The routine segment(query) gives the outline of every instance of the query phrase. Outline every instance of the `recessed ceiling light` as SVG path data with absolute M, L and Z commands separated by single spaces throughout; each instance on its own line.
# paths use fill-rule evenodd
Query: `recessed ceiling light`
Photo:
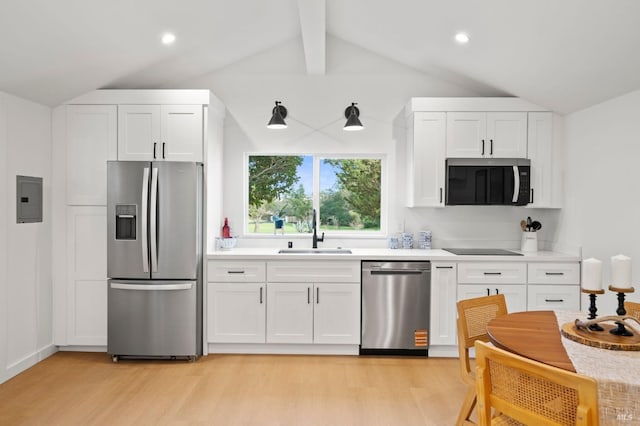
M 175 42 L 176 38 L 174 34 L 172 33 L 165 33 L 164 35 L 163 33 L 161 40 L 163 44 L 168 45 L 172 44 Z
M 455 40 L 460 44 L 465 44 L 469 42 L 469 37 L 466 33 L 460 32 L 455 35 Z

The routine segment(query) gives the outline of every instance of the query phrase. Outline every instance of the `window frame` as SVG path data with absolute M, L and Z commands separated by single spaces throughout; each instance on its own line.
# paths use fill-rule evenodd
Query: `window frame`
M 318 225 L 317 232 L 330 236 L 359 239 L 374 238 L 378 239 L 387 236 L 388 224 L 388 190 L 387 177 L 388 173 L 387 154 L 383 153 L 310 153 L 289 152 L 285 153 L 261 152 L 245 152 L 243 169 L 244 181 L 243 206 L 243 231 L 242 236 L 246 238 L 269 238 L 306 239 L 311 234 L 269 234 L 253 233 L 248 231 L 250 226 L 249 215 L 249 156 L 296 156 L 311 157 L 313 165 L 312 200 L 312 208 L 316 209 L 318 217 Z M 367 159 L 380 160 L 381 173 L 380 194 L 380 229 L 376 231 L 344 231 L 323 229 L 319 222 L 320 210 L 320 162 L 324 159 Z

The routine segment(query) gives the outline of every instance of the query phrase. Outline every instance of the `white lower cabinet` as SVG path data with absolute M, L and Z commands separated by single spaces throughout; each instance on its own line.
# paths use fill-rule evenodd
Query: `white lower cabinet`
M 334 344 L 360 344 L 360 285 L 351 283 L 275 283 L 269 282 L 267 286 L 267 343 L 311 343 Z
M 208 261 L 207 322 L 207 341 L 213 344 L 252 343 L 266 344 L 264 352 L 278 352 L 279 347 L 295 345 L 360 345 L 360 261 Z
M 360 344 L 360 285 L 353 283 L 316 283 L 314 287 L 314 320 L 313 333 L 314 343 L 333 344 Z
M 457 264 L 446 262 L 432 262 L 431 273 L 430 325 L 429 345 L 456 345 L 456 279 Z
M 551 310 L 558 309 L 576 311 L 580 311 L 580 266 L 578 262 L 556 263 L 529 263 L 528 268 L 527 310 Z
M 508 312 L 527 311 L 527 286 L 524 284 L 458 284 L 458 300 L 466 299 L 498 294 L 504 294 Z
M 526 288 L 527 278 L 527 264 L 523 262 L 459 262 L 458 267 L 458 300 L 498 294 L 504 294 L 509 312 L 525 311 L 527 307 L 527 292 Z
M 67 227 L 68 231 L 67 250 L 67 336 L 66 345 L 90 346 L 107 345 L 107 243 L 106 239 L 107 233 L 106 207 L 98 206 L 69 206 L 67 210 Z
M 292 283 L 273 283 L 269 282 L 267 288 L 267 297 L 268 301 L 267 314 L 267 343 L 313 343 L 313 317 L 312 284 Z
M 208 284 L 207 304 L 208 308 L 207 328 L 208 342 L 223 343 L 264 343 L 266 330 L 266 291 L 264 283 L 233 283 L 215 282 Z
M 529 284 L 527 288 L 527 310 L 531 311 L 536 310 L 567 310 L 576 311 L 580 310 L 580 287 L 575 285 L 533 285 Z

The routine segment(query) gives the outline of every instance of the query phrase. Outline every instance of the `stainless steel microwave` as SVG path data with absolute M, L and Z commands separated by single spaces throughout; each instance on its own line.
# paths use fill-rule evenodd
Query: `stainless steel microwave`
M 530 185 L 530 159 L 517 159 L 451 158 L 447 160 L 446 173 L 446 205 L 504 205 L 521 206 L 529 203 Z

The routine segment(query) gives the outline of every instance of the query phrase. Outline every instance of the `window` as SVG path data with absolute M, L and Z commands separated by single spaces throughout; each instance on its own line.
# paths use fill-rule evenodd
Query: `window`
M 376 235 L 382 233 L 382 181 L 383 161 L 381 157 L 345 156 L 274 155 L 248 155 L 248 187 L 247 214 L 245 230 L 247 234 L 307 234 L 312 232 L 312 212 L 314 208 L 318 211 L 319 223 L 319 230 L 331 233 Z

